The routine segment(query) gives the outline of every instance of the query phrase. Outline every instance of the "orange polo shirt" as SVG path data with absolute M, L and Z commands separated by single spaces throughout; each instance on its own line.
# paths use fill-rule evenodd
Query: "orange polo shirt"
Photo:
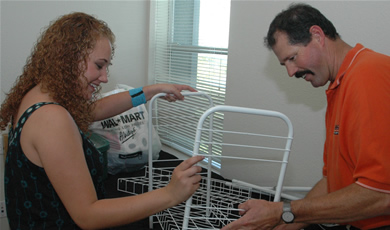
M 390 57 L 365 48 L 361 44 L 357 44 L 346 56 L 335 80 L 326 91 L 328 104 L 326 115 L 326 139 L 324 149 L 324 162 L 323 175 L 327 177 L 329 192 L 333 192 L 354 183 L 369 189 L 390 194 Z M 367 229 L 381 226 L 390 225 L 390 216 L 381 216 L 365 220 L 347 223 L 362 229 Z

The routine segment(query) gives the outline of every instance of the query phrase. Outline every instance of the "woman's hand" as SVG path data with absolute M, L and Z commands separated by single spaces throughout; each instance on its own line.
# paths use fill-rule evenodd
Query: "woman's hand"
M 170 183 L 165 187 L 168 193 L 172 198 L 175 202 L 175 205 L 180 203 L 188 199 L 199 187 L 199 183 L 201 179 L 201 175 L 197 174 L 201 172 L 201 167 L 194 165 L 205 158 L 199 155 L 190 158 L 184 161 L 174 169 L 171 179 Z
M 154 84 L 152 85 L 144 86 L 143 89 L 147 102 L 148 101 L 155 95 L 159 93 L 166 93 L 166 96 L 162 97 L 166 100 L 170 102 L 173 102 L 177 100 L 183 100 L 184 98 L 180 91 L 187 90 L 191 92 L 196 92 L 196 90 L 191 87 L 187 85 L 171 84 Z

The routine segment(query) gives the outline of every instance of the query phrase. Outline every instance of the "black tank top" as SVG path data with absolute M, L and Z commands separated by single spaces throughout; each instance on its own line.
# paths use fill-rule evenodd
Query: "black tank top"
M 19 120 L 15 129 L 10 129 L 9 133 L 8 150 L 6 159 L 4 180 L 5 188 L 5 196 L 7 215 L 11 229 L 80 229 L 74 222 L 65 208 L 53 187 L 45 172 L 44 168 L 38 166 L 29 161 L 22 150 L 20 142 L 20 135 L 24 124 L 31 114 L 42 106 L 49 104 L 59 104 L 50 102 L 42 102 L 34 105 L 25 111 Z M 98 199 L 104 199 L 103 174 L 103 156 L 85 134 L 80 130 L 85 158 L 95 187 Z

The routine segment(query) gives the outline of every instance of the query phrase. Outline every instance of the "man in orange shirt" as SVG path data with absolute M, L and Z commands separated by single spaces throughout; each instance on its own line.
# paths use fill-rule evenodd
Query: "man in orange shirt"
M 324 158 L 323 177 L 313 188 L 304 199 L 294 201 L 290 203 L 250 200 L 240 205 L 243 217 L 227 226 L 223 229 L 271 229 L 277 226 L 278 229 L 301 229 L 311 224 L 330 223 L 347 224 L 359 229 L 390 229 L 390 137 L 389 133 L 390 123 L 390 57 L 373 51 L 360 44 L 353 47 L 344 42 L 340 37 L 332 23 L 316 9 L 306 4 L 295 4 L 276 16 L 270 26 L 265 43 L 276 55 L 281 64 L 286 67 L 289 76 L 305 79 L 315 87 L 323 86 L 330 82 L 327 94 L 328 105 L 326 115 L 326 139 L 324 149 Z

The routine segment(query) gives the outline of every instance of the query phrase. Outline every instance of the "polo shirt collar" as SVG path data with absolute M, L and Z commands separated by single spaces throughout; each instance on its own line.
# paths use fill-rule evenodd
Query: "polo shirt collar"
M 352 63 L 357 55 L 365 48 L 362 44 L 358 43 L 356 46 L 349 51 L 343 61 L 342 65 L 341 65 L 336 77 L 334 81 L 329 85 L 328 90 L 332 90 L 338 87 L 340 84 L 342 80 L 345 73 Z

